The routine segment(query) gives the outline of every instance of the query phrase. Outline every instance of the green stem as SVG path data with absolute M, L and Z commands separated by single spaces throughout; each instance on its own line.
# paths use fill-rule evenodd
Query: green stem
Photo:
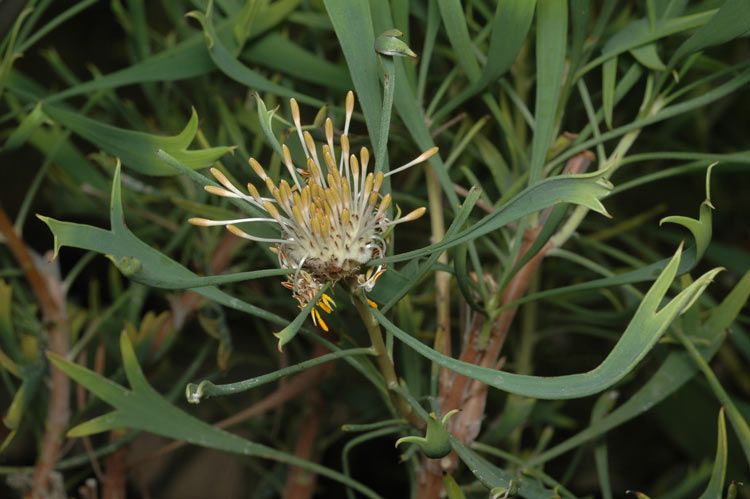
M 237 394 L 263 385 L 284 377 L 300 372 L 317 365 L 348 356 L 365 355 L 371 355 L 373 352 L 371 348 L 353 348 L 355 349 L 342 350 L 319 356 L 267 374 L 233 383 L 217 385 L 206 379 L 197 384 L 189 383 L 186 389 L 186 395 L 189 402 L 197 403 L 203 398 Z
M 388 171 L 387 164 L 387 145 L 394 97 L 395 85 L 395 65 L 392 57 L 386 56 L 380 58 L 383 65 L 384 73 L 383 88 L 384 94 L 378 138 L 377 149 L 375 153 L 375 172 Z
M 723 406 L 730 421 L 738 437 L 747 461 L 750 465 L 750 427 L 747 422 L 739 411 L 729 395 L 724 389 L 709 365 L 694 344 L 684 333 L 681 329 L 675 327 L 673 334 L 683 345 L 696 365 L 703 373 L 716 397 Z
M 388 390 L 389 397 L 396 411 L 413 425 L 419 427 L 423 426 L 423 422 L 415 415 L 410 406 L 404 398 L 398 395 L 397 389 L 399 385 L 398 379 L 393 362 L 387 351 L 379 324 L 371 312 L 368 305 L 363 297 L 359 294 L 353 294 L 353 301 L 356 308 L 369 335 L 379 369 L 385 379 Z

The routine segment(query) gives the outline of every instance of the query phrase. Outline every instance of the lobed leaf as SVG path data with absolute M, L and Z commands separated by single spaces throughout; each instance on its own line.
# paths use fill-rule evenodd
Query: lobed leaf
M 380 498 L 375 492 L 358 482 L 338 472 L 288 453 L 244 439 L 201 421 L 171 404 L 148 384 L 136 359 L 132 344 L 127 334 L 123 332 L 120 337 L 120 345 L 124 366 L 133 390 L 128 390 L 92 371 L 52 353 L 47 353 L 50 361 L 74 380 L 115 408 L 113 412 L 86 422 L 70 430 L 69 436 L 81 436 L 96 432 L 106 431 L 118 426 L 136 429 L 206 447 L 247 456 L 254 456 L 296 466 L 339 482 L 371 498 Z
M 427 358 L 451 370 L 506 392 L 542 399 L 563 399 L 578 398 L 601 392 L 613 385 L 633 369 L 652 348 L 675 318 L 698 297 L 721 269 L 715 269 L 706 273 L 657 311 L 657 309 L 676 276 L 681 256 L 681 248 L 679 248 L 646 295 L 619 340 L 601 364 L 587 373 L 548 377 L 521 375 L 482 367 L 443 355 L 402 330 L 390 321 L 377 308 L 372 311 L 378 322 L 401 341 Z
M 533 466 L 545 462 L 577 447 L 583 443 L 607 432 L 649 410 L 680 388 L 697 373 L 698 368 L 685 352 L 670 352 L 654 375 L 632 396 L 627 401 L 603 418 L 577 434 L 530 460 L 529 464 Z M 714 308 L 706 322 L 697 332 L 696 340 L 702 342 L 701 355 L 708 361 L 715 355 L 724 340 L 726 331 L 738 315 L 750 296 L 750 272 L 747 272 L 734 288 L 720 304 Z
M 448 249 L 455 246 L 495 231 L 513 221 L 530 214 L 561 203 L 581 204 L 598 213 L 609 216 L 600 199 L 606 196 L 611 188 L 611 184 L 601 178 L 605 172 L 595 172 L 587 174 L 563 175 L 545 179 L 525 189 L 495 211 L 470 227 L 450 237 L 444 238 L 441 242 L 419 249 L 384 258 L 374 260 L 370 263 L 375 265 L 385 262 L 389 263 L 408 260 Z
M 42 109 L 50 117 L 111 155 L 119 157 L 126 166 L 142 174 L 158 176 L 173 176 L 176 172 L 157 158 L 156 151 L 163 149 L 189 167 L 196 169 L 210 166 L 225 154 L 231 152 L 233 148 L 224 146 L 198 150 L 188 150 L 187 148 L 194 138 L 198 129 L 198 116 L 194 109 L 186 126 L 178 135 L 169 137 L 118 128 L 87 118 L 82 115 L 54 105 L 45 104 Z
M 59 221 L 48 217 L 38 216 L 51 230 L 55 238 L 55 255 L 63 245 L 90 250 L 106 255 L 130 279 L 153 287 L 179 288 L 186 284 L 201 283 L 199 276 L 180 264 L 137 238 L 125 225 L 121 202 L 120 165 L 115 170 L 112 188 L 112 199 L 110 209 L 110 230 L 75 223 Z M 212 286 L 203 285 L 194 291 L 199 294 L 225 306 L 268 320 L 273 323 L 285 325 L 287 321 L 279 316 L 233 297 Z

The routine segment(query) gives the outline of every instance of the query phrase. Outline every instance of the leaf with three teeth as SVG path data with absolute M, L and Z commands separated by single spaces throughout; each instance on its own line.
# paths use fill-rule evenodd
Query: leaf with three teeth
M 198 117 L 194 108 L 191 117 L 184 129 L 176 136 L 162 136 L 115 127 L 86 117 L 78 113 L 53 105 L 47 104 L 42 107 L 45 114 L 73 132 L 110 154 L 119 157 L 128 168 L 143 174 L 157 176 L 175 176 L 178 172 L 163 162 L 156 154 L 158 150 L 163 150 L 190 168 L 197 169 L 210 166 L 226 153 L 232 152 L 234 147 L 225 146 L 194 150 L 188 150 L 188 146 L 192 143 L 198 130 Z

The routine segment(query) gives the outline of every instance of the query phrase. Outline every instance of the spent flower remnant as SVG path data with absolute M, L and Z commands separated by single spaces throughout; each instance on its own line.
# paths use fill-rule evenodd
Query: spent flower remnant
M 368 261 L 385 255 L 391 228 L 395 225 L 417 219 L 427 210 L 423 207 L 391 220 L 388 215 L 392 200 L 390 193 L 382 194 L 381 189 L 386 177 L 427 160 L 437 152 L 437 146 L 429 149 L 410 162 L 387 173 L 370 171 L 370 152 L 363 146 L 357 155 L 350 150 L 349 129 L 354 107 L 354 95 L 351 91 L 346 95 L 344 128 L 338 139 L 338 156 L 334 142 L 334 125 L 330 117 L 325 120 L 325 142 L 319 150 L 311 134 L 302 128 L 299 107 L 295 99 L 290 100 L 293 121 L 306 161 L 304 168 L 295 167 L 289 148 L 282 144 L 283 161 L 291 178 L 275 183 L 255 159 L 248 160 L 251 168 L 265 185 L 270 197 L 263 197 L 255 185 L 248 183 L 247 194 L 232 184 L 220 170 L 212 168 L 211 173 L 223 187 L 205 186 L 206 191 L 219 196 L 242 199 L 269 216 L 228 220 L 189 219 L 190 223 L 201 226 L 224 226 L 235 235 L 249 240 L 274 244 L 280 267 L 295 270 L 284 283 L 302 308 L 312 301 L 327 283 L 347 282 L 355 287 L 370 291 L 385 271 L 385 264 L 363 269 Z M 240 229 L 238 223 L 276 223 L 280 232 L 279 238 L 261 238 Z M 312 311 L 313 322 L 327 332 L 328 328 L 319 311 L 331 313 L 336 303 L 324 292 Z

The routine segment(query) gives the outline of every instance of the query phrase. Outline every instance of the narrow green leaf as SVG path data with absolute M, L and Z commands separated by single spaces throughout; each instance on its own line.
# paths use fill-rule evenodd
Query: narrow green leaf
M 724 408 L 722 407 L 719 412 L 718 419 L 718 429 L 716 454 L 710 479 L 706 488 L 698 499 L 712 499 L 721 498 L 723 490 L 727 467 L 727 457 L 728 455 L 726 426 L 724 414 Z
M 678 329 L 673 333 L 682 344 L 689 354 L 691 358 L 702 372 L 715 396 L 719 400 L 726 412 L 741 446 L 747 463 L 750 464 L 750 425 L 730 396 L 723 387 L 713 371 L 691 339 L 686 336 L 684 332 Z
M 602 439 L 596 446 L 594 450 L 594 456 L 596 471 L 599 479 L 600 489 L 602 493 L 602 499 L 613 499 L 612 490 L 610 480 L 608 462 L 608 451 L 606 442 Z M 595 424 L 601 420 L 614 406 L 618 396 L 618 392 L 611 391 L 603 394 L 598 398 L 592 411 L 591 419 L 591 423 Z
M 288 324 L 281 330 L 273 334 L 278 340 L 277 347 L 280 353 L 283 351 L 283 347 L 293 339 L 299 332 L 302 325 L 313 309 L 318 303 L 320 299 L 329 286 L 325 284 L 316 294 L 297 315 L 293 321 Z
M 567 0 L 540 0 L 537 15 L 536 65 L 537 69 L 535 107 L 534 115 L 535 121 L 535 128 L 532 144 L 528 185 L 533 185 L 540 180 L 544 164 L 555 133 L 558 106 L 563 79 L 567 42 L 567 19 L 568 13 Z
M 443 476 L 443 485 L 448 499 L 466 499 L 462 489 L 450 473 Z
M 151 82 L 165 82 L 192 78 L 206 74 L 217 69 L 206 48 L 203 36 L 197 33 L 178 44 L 133 65 L 69 88 L 48 98 L 47 102 L 63 100 L 74 96 L 87 94 L 98 90 L 116 88 L 127 85 Z M 280 22 L 299 4 L 300 0 L 280 0 L 273 3 L 259 13 L 252 26 L 250 37 L 257 36 L 263 33 Z M 233 27 L 232 20 L 225 20 L 215 28 L 219 36 L 229 35 Z
M 278 156 L 283 158 L 283 151 L 280 144 L 277 139 L 272 126 L 273 115 L 275 114 L 275 110 L 268 111 L 266 106 L 259 94 L 255 93 L 255 97 L 258 113 L 259 121 L 267 141 L 269 142 Z
M 487 60 L 479 78 L 475 79 L 456 96 L 451 99 L 439 112 L 435 113 L 435 120 L 440 121 L 469 98 L 481 91 L 490 84 L 496 81 L 511 68 L 521 48 L 526 41 L 532 22 L 537 0 L 498 0 L 492 22 L 490 41 L 488 52 L 486 56 Z
M 9 150 L 17 148 L 24 144 L 35 131 L 39 128 L 46 118 L 39 102 L 29 114 L 24 117 L 16 128 L 12 132 L 3 146 L 2 150 Z
M 0 345 L 7 349 L 11 357 L 17 359 L 21 357 L 21 352 L 12 318 L 13 296 L 13 286 L 0 278 Z M 15 375 L 20 376 L 15 363 L 9 357 L 8 362 L 4 361 L 2 365 L 11 372 L 16 371 Z
M 600 365 L 586 373 L 547 377 L 522 375 L 486 368 L 452 358 L 439 353 L 391 323 L 377 308 L 372 311 L 378 322 L 408 346 L 427 358 L 449 369 L 503 391 L 543 399 L 561 399 L 578 398 L 597 393 L 610 387 L 633 369 L 652 348 L 675 318 L 700 295 L 720 269 L 710 270 L 657 311 L 660 304 L 676 275 L 681 255 L 679 248 L 670 262 L 647 293 L 620 339 Z
M 114 411 L 91 419 L 85 422 L 79 424 L 72 428 L 67 432 L 67 436 L 73 438 L 81 437 L 110 431 L 116 429 L 123 429 L 129 427 L 128 421 L 126 415 L 120 411 Z
M 491 490 L 500 488 L 506 491 L 515 490 L 519 496 L 529 499 L 549 499 L 552 495 L 552 491 L 547 489 L 538 482 L 526 476 L 519 476 L 501 469 L 491 463 L 475 451 L 466 446 L 451 436 L 451 443 L 454 450 L 475 477 L 487 488 Z M 492 497 L 503 497 L 502 493 Z M 514 497 L 515 495 L 508 494 L 507 497 Z
M 469 33 L 466 19 L 464 13 L 462 3 L 458 0 L 437 0 L 443 22 L 456 59 L 457 64 L 462 68 L 467 77 L 470 82 L 476 81 L 480 78 L 481 72 L 479 65 L 476 58 L 475 50 Z
M 214 27 L 211 15 L 205 15 L 199 12 L 193 11 L 189 15 L 199 21 L 203 29 L 209 55 L 216 67 L 229 77 L 255 91 L 271 92 L 280 96 L 293 97 L 304 103 L 318 106 L 323 105 L 323 101 L 291 90 L 287 87 L 273 82 L 269 80 L 261 74 L 240 63 L 232 53 L 230 48 L 226 46 Z
M 15 393 L 4 417 L 3 418 L 3 424 L 10 430 L 17 430 L 29 404 L 31 397 L 30 398 L 29 382 L 24 380 L 18 388 Z
M 380 286 L 385 283 L 379 282 L 374 291 L 373 295 L 380 296 L 385 299 L 381 300 L 385 303 L 381 309 L 385 313 L 403 298 L 412 289 L 417 285 L 432 268 L 437 261 L 441 253 L 435 252 L 428 257 L 426 261 L 417 267 L 417 263 L 416 259 L 411 261 L 403 270 L 403 277 L 397 285 L 395 284 L 389 289 Z M 445 238 L 450 238 L 460 230 L 466 222 L 481 194 L 481 190 L 476 187 L 472 187 L 459 209 L 445 234 Z M 387 277 L 391 270 L 383 276 Z M 408 267 L 412 266 L 413 270 Z
M 33 9 L 29 8 L 25 8 L 20 13 L 13 24 L 13 26 L 7 39 L 7 43 L 5 46 L 5 53 L 0 61 L 0 95 L 1 97 L 11 74 L 14 61 L 23 55 L 21 50 L 16 51 L 16 42 L 20 28 L 25 20 L 32 13 Z
M 99 398 L 111 405 L 116 406 L 117 402 L 123 398 L 127 398 L 132 393 L 120 385 L 84 367 L 69 361 L 63 357 L 52 352 L 47 351 L 46 355 L 55 368 L 59 369 L 71 378 L 82 385 Z
M 300 46 L 291 39 L 276 32 L 272 32 L 253 42 L 243 53 L 243 57 L 250 61 L 303 80 L 325 86 L 342 94 L 351 89 L 353 84 L 347 71 L 341 65 L 336 65 Z
M 717 11 L 713 9 L 684 16 L 665 19 L 658 23 L 655 29 L 651 30 L 647 19 L 640 19 L 632 22 L 624 28 L 616 32 L 607 42 L 602 49 L 602 55 L 594 59 L 579 70 L 577 76 L 579 77 L 613 57 L 643 45 L 654 42 L 671 35 L 697 28 L 706 24 Z
M 134 391 L 141 392 L 151 389 L 138 361 L 133 345 L 127 333 L 123 332 L 120 336 L 120 348 L 124 370 L 129 384 Z
M 614 57 L 613 58 L 605 62 L 602 67 L 602 98 L 605 122 L 608 128 L 612 129 L 613 112 L 617 70 L 618 57 Z
M 492 30 L 487 57 L 487 62 L 478 81 L 474 87 L 481 88 L 497 79 L 510 69 L 526 39 L 532 22 L 537 0 L 499 0 L 492 21 Z
M 670 66 L 674 66 L 679 60 L 692 53 L 713 46 L 723 44 L 750 31 L 750 4 L 745 0 L 726 0 L 720 9 L 686 41 L 676 51 L 670 61 Z
M 381 120 L 381 105 L 382 101 L 377 56 L 374 49 L 375 37 L 369 4 L 367 0 L 324 0 L 325 7 L 340 43 L 341 48 L 344 54 L 359 102 L 363 111 L 370 138 L 371 144 L 376 145 L 380 143 L 379 128 Z M 399 74 L 396 78 L 402 81 L 408 81 L 401 78 Z
M 114 88 L 139 83 L 175 81 L 192 78 L 206 74 L 216 69 L 209 55 L 201 36 L 195 35 L 173 47 L 128 67 L 71 87 L 49 97 L 46 102 L 55 102 L 75 96 L 88 94 L 100 90 Z
M 641 64 L 650 69 L 656 71 L 662 71 L 666 70 L 666 66 L 662 61 L 657 51 L 657 47 L 655 43 L 644 45 L 630 50 L 631 55 Z
M 746 86 L 750 80 L 750 68 L 745 62 L 739 65 L 734 67 L 735 73 L 734 77 L 722 84 L 685 101 L 665 107 L 656 113 L 646 118 L 638 119 L 603 134 L 597 138 L 584 141 L 570 148 L 550 162 L 548 169 L 562 164 L 571 157 L 596 145 L 621 136 L 631 131 L 642 129 L 648 126 L 708 105 Z

